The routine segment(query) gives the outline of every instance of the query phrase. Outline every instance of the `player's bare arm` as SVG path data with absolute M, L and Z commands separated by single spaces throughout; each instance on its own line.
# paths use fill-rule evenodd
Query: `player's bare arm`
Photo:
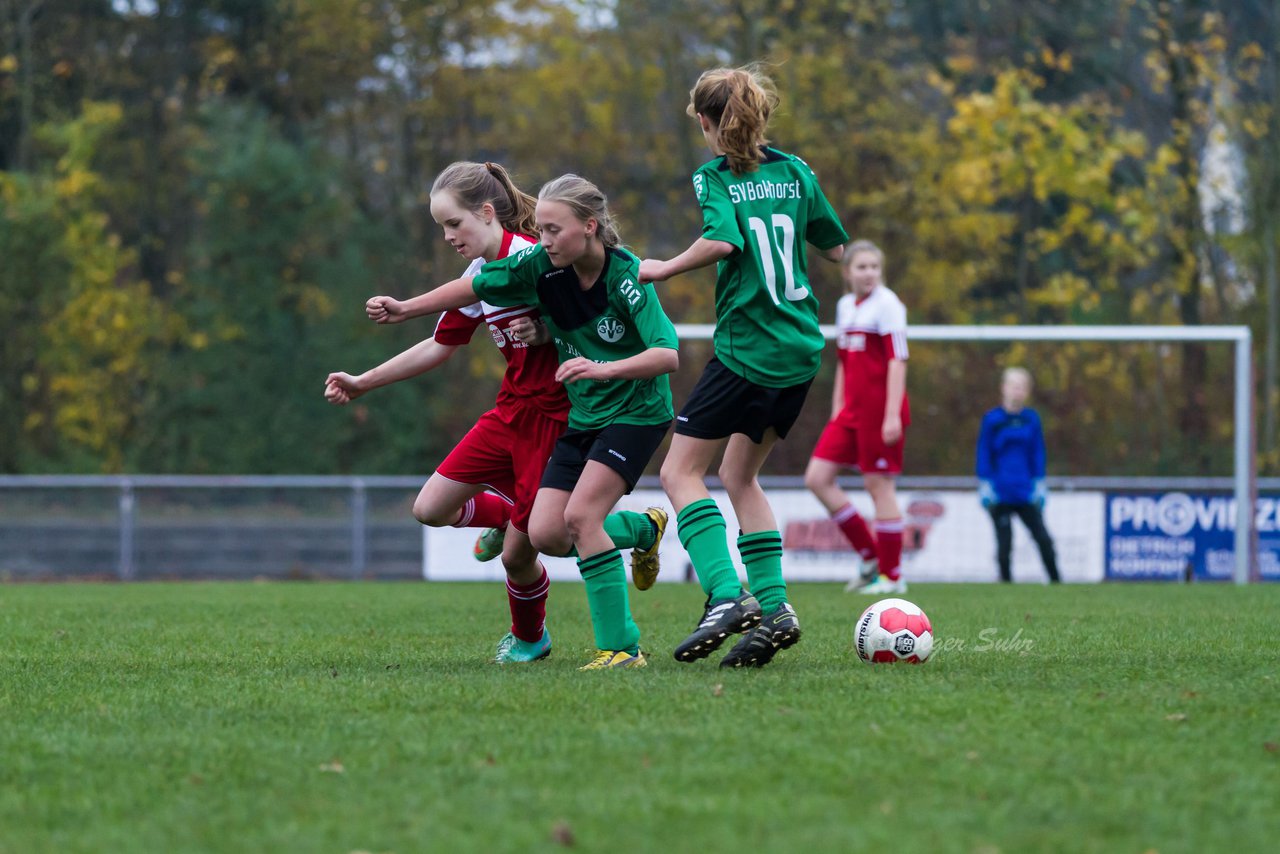
M 440 344 L 433 338 L 429 338 L 364 373 L 355 376 L 342 372 L 331 373 L 325 381 L 325 398 L 336 405 L 343 405 L 374 389 L 429 372 L 449 359 L 459 347 Z
M 639 278 L 642 283 L 667 280 L 683 273 L 710 265 L 730 255 L 735 249 L 733 244 L 723 241 L 706 239 L 699 237 L 685 252 L 669 260 L 646 259 L 641 262 L 639 269 Z
M 418 296 L 402 301 L 386 296 L 375 296 L 366 302 L 366 315 L 379 324 L 399 323 L 405 320 L 450 309 L 462 308 L 475 302 L 476 297 L 472 287 L 472 278 L 468 277 L 454 280 Z
M 882 426 L 882 438 L 886 445 L 896 444 L 902 437 L 903 431 L 901 416 L 902 401 L 905 393 L 907 365 L 906 360 L 892 359 L 888 364 L 885 414 Z
M 830 262 L 837 263 L 843 259 L 845 245 L 841 244 L 819 252 L 821 258 Z
M 655 347 L 630 357 L 613 362 L 602 363 L 579 357 L 564 362 L 557 371 L 556 379 L 564 384 L 582 380 L 630 380 L 651 378 L 677 370 L 679 361 L 678 350 L 662 347 Z

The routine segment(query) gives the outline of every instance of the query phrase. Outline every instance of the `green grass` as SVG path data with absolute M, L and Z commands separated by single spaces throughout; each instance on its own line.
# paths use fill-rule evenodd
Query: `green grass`
M 763 671 L 723 672 L 711 661 L 680 666 L 668 654 L 700 615 L 701 596 L 693 586 L 667 585 L 631 597 L 652 663 L 641 671 L 578 673 L 591 645 L 581 585 L 553 585 L 551 616 L 556 651 L 545 663 L 501 668 L 486 662 L 504 626 L 504 591 L 493 584 L 215 584 L 2 586 L 0 592 L 0 851 L 371 851 L 730 851 L 1264 851 L 1280 836 L 1280 699 L 1275 631 L 1280 622 L 1280 586 L 918 586 L 909 594 L 932 618 L 940 647 L 924 666 L 864 666 L 851 652 L 852 625 L 864 602 L 830 585 L 792 585 L 806 638 Z

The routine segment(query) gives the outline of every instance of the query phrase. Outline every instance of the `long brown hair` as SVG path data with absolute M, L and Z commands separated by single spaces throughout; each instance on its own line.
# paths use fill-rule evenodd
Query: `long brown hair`
M 703 72 L 690 93 L 690 103 L 686 111 L 692 118 L 701 114 L 717 127 L 717 138 L 735 177 L 758 169 L 760 159 L 759 147 L 768 142 L 765 133 L 771 114 L 780 102 L 773 82 L 757 65 L 740 68 L 718 68 Z
M 508 231 L 529 236 L 538 235 L 535 213 L 536 199 L 518 189 L 507 172 L 501 165 L 490 162 L 481 163 L 462 161 L 453 163 L 437 176 L 430 191 L 432 195 L 444 191 L 452 192 L 463 208 L 477 214 L 485 203 L 492 205 L 500 224 Z

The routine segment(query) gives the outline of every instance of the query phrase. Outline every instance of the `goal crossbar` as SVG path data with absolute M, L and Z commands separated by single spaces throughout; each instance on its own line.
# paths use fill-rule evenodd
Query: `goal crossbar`
M 1100 341 L 1145 343 L 1186 342 L 1218 342 L 1234 344 L 1234 400 L 1233 495 L 1237 510 L 1234 534 L 1234 581 L 1241 585 L 1250 581 L 1254 517 L 1252 500 L 1255 471 L 1252 463 L 1253 433 L 1251 331 L 1247 326 L 1164 326 L 1159 325 L 1037 326 L 924 325 L 909 327 L 910 340 L 984 342 L 1017 341 L 1037 342 Z M 690 340 L 709 340 L 715 335 L 712 324 L 675 324 L 679 338 Z M 828 340 L 836 337 L 835 325 L 824 325 L 819 328 Z

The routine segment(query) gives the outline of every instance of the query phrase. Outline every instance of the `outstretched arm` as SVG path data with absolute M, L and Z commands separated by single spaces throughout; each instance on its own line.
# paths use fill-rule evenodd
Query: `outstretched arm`
M 362 374 L 355 376 L 341 372 L 330 373 L 325 382 L 325 397 L 331 404 L 344 405 L 371 390 L 425 373 L 439 366 L 449 359 L 458 348 L 457 346 L 440 344 L 432 337 L 393 357 L 382 364 Z
M 398 323 L 408 319 L 451 309 L 461 308 L 473 304 L 477 298 L 472 286 L 472 278 L 468 277 L 454 280 L 418 296 L 402 301 L 386 296 L 375 296 L 366 302 L 366 315 L 379 324 Z
M 735 249 L 734 245 L 724 241 L 707 239 L 700 237 L 684 252 L 672 259 L 665 261 L 654 259 L 645 259 L 640 263 L 639 276 L 641 283 L 666 280 L 686 272 L 710 265 L 730 255 Z

